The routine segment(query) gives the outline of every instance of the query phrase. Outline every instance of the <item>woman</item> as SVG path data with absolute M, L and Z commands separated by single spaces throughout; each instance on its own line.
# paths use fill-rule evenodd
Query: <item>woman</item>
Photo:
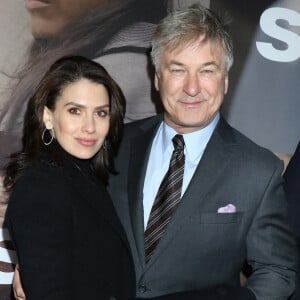
M 17 252 L 22 281 L 27 299 L 118 299 L 129 299 L 135 295 L 135 274 L 129 247 L 126 237 L 105 187 L 109 173 L 114 172 L 112 157 L 118 145 L 122 130 L 124 111 L 124 98 L 120 89 L 103 67 L 94 62 L 79 56 L 68 56 L 60 59 L 53 64 L 38 85 L 36 91 L 29 101 L 24 121 L 22 150 L 12 156 L 7 168 L 4 183 L 7 191 L 11 192 L 7 211 L 8 227 Z

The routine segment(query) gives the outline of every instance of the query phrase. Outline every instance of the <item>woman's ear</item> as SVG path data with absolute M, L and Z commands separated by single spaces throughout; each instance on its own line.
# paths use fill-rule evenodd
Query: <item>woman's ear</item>
M 53 129 L 52 117 L 52 113 L 50 109 L 49 108 L 45 106 L 44 109 L 43 116 L 43 120 L 45 127 L 49 130 Z

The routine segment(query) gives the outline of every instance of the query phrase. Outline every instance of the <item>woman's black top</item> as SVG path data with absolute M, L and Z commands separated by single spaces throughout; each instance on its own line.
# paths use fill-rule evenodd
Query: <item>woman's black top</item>
M 95 174 L 91 168 L 91 161 L 77 159 L 62 151 L 62 160 L 59 166 L 51 164 L 46 156 L 27 169 L 17 183 L 10 196 L 7 212 L 7 221 L 10 234 L 16 249 L 20 267 L 22 281 L 27 300 L 36 299 L 40 300 L 50 299 L 128 299 L 135 296 L 135 280 L 134 267 L 128 242 L 124 231 L 105 187 Z

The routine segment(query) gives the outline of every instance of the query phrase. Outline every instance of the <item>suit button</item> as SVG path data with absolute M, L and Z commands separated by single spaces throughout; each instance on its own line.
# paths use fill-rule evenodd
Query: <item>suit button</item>
M 142 293 L 146 293 L 148 289 L 147 289 L 146 285 L 140 284 L 138 288 L 139 292 Z

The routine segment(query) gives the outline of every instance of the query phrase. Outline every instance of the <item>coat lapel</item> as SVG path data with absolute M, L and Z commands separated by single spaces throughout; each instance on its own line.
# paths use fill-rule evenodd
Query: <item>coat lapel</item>
M 128 195 L 129 209 L 133 234 L 137 248 L 141 263 L 143 266 L 145 263 L 144 232 L 144 224 L 143 201 L 143 188 L 149 154 L 151 149 L 152 142 L 161 119 L 160 118 L 154 123 L 143 125 L 141 134 L 137 136 L 132 140 L 129 159 L 130 158 L 128 176 Z
M 116 232 L 120 237 L 123 241 L 128 249 L 130 249 L 129 244 L 127 240 L 125 232 L 118 218 L 111 199 L 104 185 L 100 181 L 96 180 L 94 181 L 90 178 L 88 178 L 84 175 L 78 169 L 74 167 L 71 176 L 70 182 L 81 196 L 82 200 L 86 202 L 91 208 L 97 212 L 102 219 L 106 220 Z M 89 186 L 88 190 L 80 188 L 82 186 Z M 83 181 L 87 181 L 85 185 L 82 185 Z
M 177 208 L 170 222 L 164 235 L 160 241 L 151 259 L 147 265 L 146 268 L 150 267 L 160 255 L 168 245 L 172 239 L 176 237 L 176 233 L 194 212 L 197 208 L 205 205 L 203 201 L 207 201 L 206 196 L 215 186 L 216 182 L 222 178 L 226 173 L 225 168 L 230 163 L 234 142 L 232 136 L 232 132 L 228 124 L 221 118 L 207 146 L 199 164 L 195 171 L 190 183 Z

